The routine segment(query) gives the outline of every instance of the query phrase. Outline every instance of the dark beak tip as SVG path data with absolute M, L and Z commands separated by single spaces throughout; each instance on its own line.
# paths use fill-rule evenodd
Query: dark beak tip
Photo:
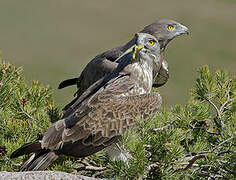
M 183 25 L 181 25 L 181 29 L 182 33 L 180 34 L 185 34 L 190 35 L 190 31 L 189 28 Z
M 186 31 L 187 36 L 188 35 L 190 35 L 190 30 L 188 28 Z
M 184 35 L 182 34 L 190 35 L 190 31 L 188 29 L 181 32 L 183 33 L 180 34 Z

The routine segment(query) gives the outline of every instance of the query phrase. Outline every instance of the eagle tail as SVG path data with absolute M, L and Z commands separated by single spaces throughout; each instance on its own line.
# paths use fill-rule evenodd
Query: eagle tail
M 44 149 L 41 148 L 41 142 L 39 141 L 35 141 L 30 143 L 25 144 L 21 147 L 12 153 L 10 156 L 11 159 L 16 158 L 20 156 L 25 155 L 32 153 L 33 153 L 30 158 L 26 161 L 24 162 L 19 171 L 30 171 L 45 170 L 53 161 L 57 159 L 58 155 L 56 155 L 56 153 L 52 151 Z
M 16 158 L 20 156 L 29 154 L 41 150 L 41 142 L 39 141 L 36 141 L 32 142 L 25 144 L 11 154 L 10 157 L 11 159 Z
M 63 81 L 59 84 L 58 89 L 61 89 L 67 87 L 67 86 L 76 85 L 78 81 L 78 78 L 71 78 L 73 79 L 68 79 Z
M 58 158 L 58 156 L 55 152 L 48 150 L 41 150 L 41 151 L 34 153 L 21 167 L 19 171 L 35 171 L 44 170 L 54 161 Z

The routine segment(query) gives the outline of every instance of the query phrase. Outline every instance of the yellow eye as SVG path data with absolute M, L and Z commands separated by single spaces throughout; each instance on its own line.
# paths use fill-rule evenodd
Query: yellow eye
M 170 25 L 169 24 L 168 28 L 170 31 L 174 30 L 174 26 Z
M 155 43 L 155 41 L 151 40 L 149 41 L 149 45 L 153 46 Z

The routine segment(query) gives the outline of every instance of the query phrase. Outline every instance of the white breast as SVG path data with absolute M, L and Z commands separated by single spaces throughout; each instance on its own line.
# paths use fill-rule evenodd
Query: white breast
M 130 78 L 134 79 L 136 80 L 136 84 L 134 88 L 128 92 L 123 94 L 121 94 L 125 96 L 130 95 L 138 95 L 148 93 L 150 93 L 152 88 L 153 76 L 152 71 L 152 67 L 149 67 L 147 63 L 143 63 L 141 66 L 136 63 L 135 63 L 133 64 L 132 65 L 133 71 Z

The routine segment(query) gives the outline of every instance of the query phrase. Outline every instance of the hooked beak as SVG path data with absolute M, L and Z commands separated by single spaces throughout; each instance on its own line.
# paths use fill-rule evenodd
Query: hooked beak
M 135 60 L 136 56 L 136 52 L 137 53 L 142 49 L 145 47 L 142 45 L 137 45 L 135 44 L 133 48 L 133 53 L 132 60 Z
M 180 36 L 181 34 L 185 34 L 189 35 L 190 34 L 190 30 L 185 26 L 181 24 L 181 29 Z

